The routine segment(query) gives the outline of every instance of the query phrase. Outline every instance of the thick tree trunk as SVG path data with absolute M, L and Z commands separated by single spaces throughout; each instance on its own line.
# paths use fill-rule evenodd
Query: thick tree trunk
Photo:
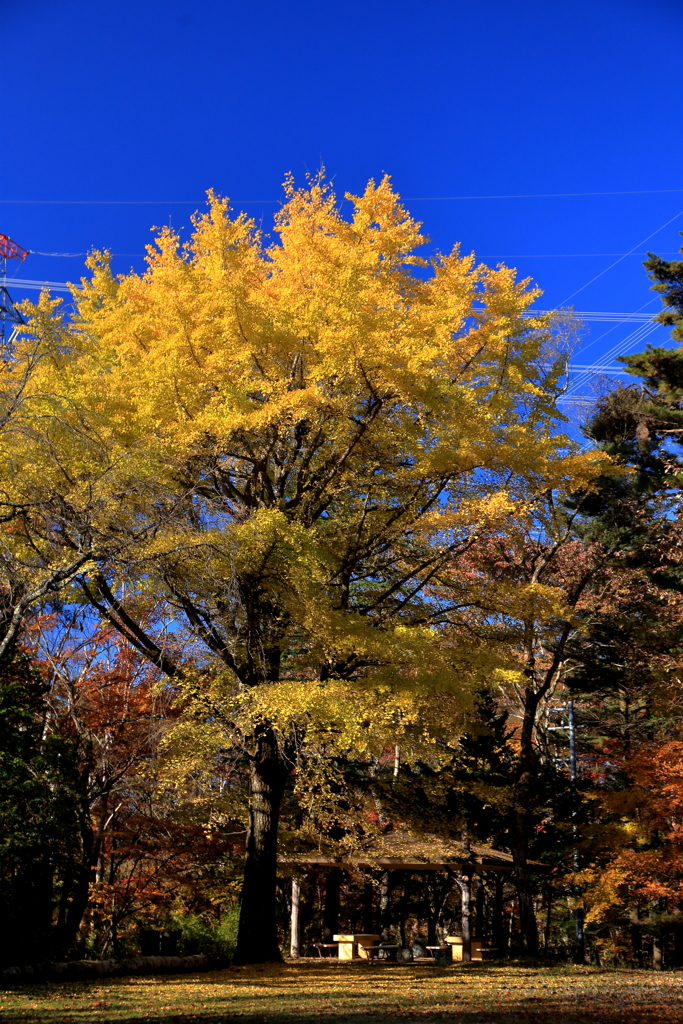
M 434 946 L 438 944 L 437 935 L 443 909 L 452 887 L 452 876 L 447 874 L 444 881 L 440 883 L 440 876 L 436 871 L 426 884 L 428 916 L 428 945 Z
M 533 887 L 527 864 L 528 852 L 528 842 L 521 829 L 515 837 L 511 847 L 513 856 L 515 880 L 517 885 L 520 933 L 523 952 L 528 955 L 538 955 L 538 934 L 536 918 L 534 908 L 534 898 Z
M 80 807 L 81 856 L 77 871 L 71 886 L 71 899 L 63 918 L 63 925 L 60 929 L 61 947 L 60 952 L 65 955 L 75 948 L 82 921 L 88 906 L 92 873 L 95 866 L 98 852 L 94 839 L 91 820 L 90 802 L 84 801 Z
M 234 964 L 245 964 L 283 961 L 278 942 L 276 915 L 277 839 L 280 807 L 289 770 L 281 755 L 274 731 L 264 727 L 257 737 L 257 750 L 253 761 L 250 782 L 250 816 L 237 943 L 234 959 Z
M 471 893 L 472 871 L 466 868 L 460 873 L 452 875 L 457 882 L 461 892 L 461 916 L 462 938 L 462 962 L 471 962 L 471 943 L 472 939 L 471 920 Z
M 528 688 L 525 695 L 523 720 L 520 735 L 520 766 L 514 794 L 515 806 L 512 823 L 510 848 L 513 857 L 514 873 L 517 887 L 522 951 L 528 955 L 538 955 L 538 931 L 534 908 L 534 891 L 528 867 L 528 850 L 534 824 L 531 809 L 538 772 L 538 759 L 534 748 L 533 735 L 535 717 L 538 704 L 538 695 Z

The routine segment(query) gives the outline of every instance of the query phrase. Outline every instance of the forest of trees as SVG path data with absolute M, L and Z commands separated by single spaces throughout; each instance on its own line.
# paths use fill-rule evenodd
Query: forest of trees
M 418 255 L 425 238 L 386 180 L 369 184 L 346 220 L 330 187 L 318 177 L 299 190 L 288 180 L 275 243 L 213 193 L 185 243 L 170 228 L 159 232 L 144 274 L 112 275 L 107 253 L 95 253 L 68 309 L 44 292 L 0 369 L 0 895 L 4 916 L 2 964 L 164 950 L 229 952 L 237 964 L 277 960 L 286 946 L 293 858 L 311 851 L 352 858 L 363 843 L 389 833 L 500 850 L 511 856 L 511 871 L 474 884 L 474 928 L 501 951 L 660 967 L 683 963 L 683 477 L 683 349 L 657 348 L 623 359 L 634 383 L 605 391 L 586 416 L 583 441 L 572 440 L 558 406 L 577 329 L 570 312 L 535 314 L 538 291 L 503 264 L 492 270 L 455 250 L 430 260 Z M 322 939 L 333 905 L 342 903 L 349 926 L 372 923 L 400 941 L 433 935 L 457 921 L 462 891 L 448 873 L 388 878 L 361 868 L 339 873 L 311 869 L 302 880 L 304 951 Z M 675 341 L 683 341 L 683 264 L 650 256 L 646 264 Z

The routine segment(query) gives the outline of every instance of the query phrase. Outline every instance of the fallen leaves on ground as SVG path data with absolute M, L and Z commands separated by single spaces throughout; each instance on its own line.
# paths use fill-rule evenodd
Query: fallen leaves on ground
M 678 1024 L 683 1018 L 683 974 L 561 965 L 536 967 L 502 964 L 481 964 L 448 966 L 302 961 L 295 963 L 231 969 L 195 976 L 152 977 L 20 987 L 0 995 L 0 1020 L 9 1024 L 61 1024 L 65 1022 L 135 1024 L 162 1022 L 169 1024 L 231 1024 L 238 1021 L 272 1024 L 311 1024 L 325 1019 L 331 1024 L 378 1024 L 394 1020 L 449 1021 L 459 1024 Z

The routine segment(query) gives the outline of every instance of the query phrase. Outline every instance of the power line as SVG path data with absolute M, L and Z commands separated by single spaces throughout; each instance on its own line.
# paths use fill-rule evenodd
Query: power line
M 626 370 L 622 367 L 616 366 L 602 365 L 597 363 L 595 364 L 570 364 L 566 367 L 568 372 L 590 371 L 593 372 L 605 372 L 625 374 Z
M 483 200 L 588 197 L 682 193 L 683 188 L 671 189 L 627 190 L 524 194 L 503 194 L 479 195 L 400 197 L 402 202 L 441 202 Z M 18 199 L 14 200 L 2 199 L 0 203 L 7 205 L 194 205 L 206 202 L 205 200 L 44 200 Z M 280 199 L 262 199 L 256 200 L 236 199 L 231 201 L 236 203 L 253 204 L 278 204 L 284 201 Z
M 612 253 L 554 254 L 482 254 L 480 259 L 523 259 L 546 258 L 580 258 L 620 256 L 623 258 L 630 256 L 640 257 L 649 255 L 646 251 L 642 252 L 631 252 L 625 253 Z M 674 252 L 662 252 L 658 254 L 661 256 L 676 256 L 681 255 L 681 251 L 677 250 Z
M 630 255 L 683 214 L 683 209 L 675 215 L 653 232 L 634 246 L 628 253 L 624 254 L 612 264 L 574 292 L 562 301 L 561 305 L 565 305 L 570 300 L 610 270 L 625 258 Z
M 65 282 L 44 281 L 15 278 L 2 279 L 4 283 L 32 290 L 41 290 L 45 288 L 49 288 L 60 291 L 71 291 L 70 286 Z
M 593 373 L 600 372 L 598 368 L 616 356 L 625 354 L 631 348 L 638 344 L 661 325 L 655 322 L 651 322 L 642 325 L 602 355 L 601 359 L 589 369 L 580 374 L 578 378 L 574 380 L 563 396 L 558 401 L 563 401 L 572 396 L 585 384 Z
M 651 298 L 644 303 L 627 319 L 617 321 L 606 331 L 599 335 L 583 346 L 582 351 L 584 352 L 595 345 L 609 334 L 613 332 L 622 322 L 632 322 L 637 321 L 639 314 L 646 308 L 657 301 L 656 298 Z M 584 319 L 588 319 L 590 315 L 583 314 Z
M 623 374 L 627 371 L 617 367 L 606 365 L 615 355 L 625 352 L 636 343 L 642 340 L 659 326 L 651 317 L 625 313 L 575 311 L 573 314 L 580 319 L 611 322 L 617 320 L 615 327 L 620 323 L 639 323 L 639 327 L 605 354 L 595 364 L 572 364 L 567 367 L 567 373 L 578 373 L 579 377 L 574 381 L 559 401 L 572 403 L 576 401 L 572 396 L 595 373 L 605 372 Z M 48 288 L 54 290 L 70 292 L 72 288 L 65 282 L 60 282 L 13 278 L 4 281 L 20 288 L 39 291 Z M 537 316 L 552 311 L 526 311 L 525 316 Z
M 642 314 L 638 311 L 631 313 L 604 311 L 583 311 L 567 310 L 572 315 L 579 319 L 594 322 L 614 322 L 616 327 L 621 323 L 640 323 L 645 324 L 654 323 L 652 316 L 646 314 Z M 7 279 L 12 285 L 31 289 L 48 287 L 57 290 L 71 291 L 71 286 L 66 282 L 15 278 Z M 550 314 L 558 310 L 527 310 L 521 315 L 526 318 L 538 317 Z M 647 304 L 656 300 L 652 299 Z M 660 325 L 655 323 L 655 327 Z
M 631 324 L 653 324 L 653 329 L 660 325 L 654 322 L 652 316 L 638 312 L 630 313 L 603 311 L 580 311 L 570 310 L 571 315 L 579 319 L 592 322 L 603 322 L 614 323 L 616 328 L 620 323 Z M 15 286 L 32 290 L 40 290 L 47 287 L 54 290 L 71 291 L 71 286 L 66 282 L 15 278 L 7 278 L 7 282 Z M 547 315 L 557 311 L 549 310 L 527 310 L 521 315 L 526 318 L 530 318 Z
M 586 258 L 620 256 L 633 256 L 637 258 L 649 255 L 645 252 L 632 252 L 623 254 L 617 253 L 607 253 L 531 254 L 479 254 L 478 259 L 518 259 L 563 258 Z M 31 254 L 57 258 L 67 258 L 84 257 L 89 255 L 85 252 L 67 253 L 44 252 L 36 250 L 30 250 Z M 145 257 L 147 253 L 112 253 L 112 257 Z M 659 252 L 659 256 L 681 256 L 681 250 L 667 252 Z
M 404 201 L 448 201 L 471 200 L 518 199 L 541 198 L 576 197 L 610 196 L 621 195 L 680 193 L 683 189 L 664 189 L 662 190 L 635 190 L 613 191 L 576 192 L 533 194 L 515 194 L 454 196 L 440 197 L 406 197 Z
M 621 323 L 648 323 L 653 321 L 653 315 L 641 314 L 640 310 L 630 313 L 594 311 L 576 311 L 569 308 L 566 312 L 579 319 L 587 321 L 614 322 L 617 326 Z M 560 308 L 556 310 L 526 310 L 521 314 L 526 318 L 538 317 L 564 311 Z M 657 300 L 653 299 L 644 305 L 647 305 Z

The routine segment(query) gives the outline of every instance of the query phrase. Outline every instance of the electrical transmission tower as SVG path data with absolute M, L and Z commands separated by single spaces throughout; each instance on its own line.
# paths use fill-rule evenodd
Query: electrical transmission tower
M 7 281 L 6 272 L 8 259 L 17 259 L 21 261 L 25 260 L 28 252 L 4 234 L 0 234 L 0 347 L 5 351 L 11 347 L 19 327 L 25 323 L 24 319 L 16 308 L 7 288 Z M 8 339 L 6 335 L 6 324 L 13 325 Z

